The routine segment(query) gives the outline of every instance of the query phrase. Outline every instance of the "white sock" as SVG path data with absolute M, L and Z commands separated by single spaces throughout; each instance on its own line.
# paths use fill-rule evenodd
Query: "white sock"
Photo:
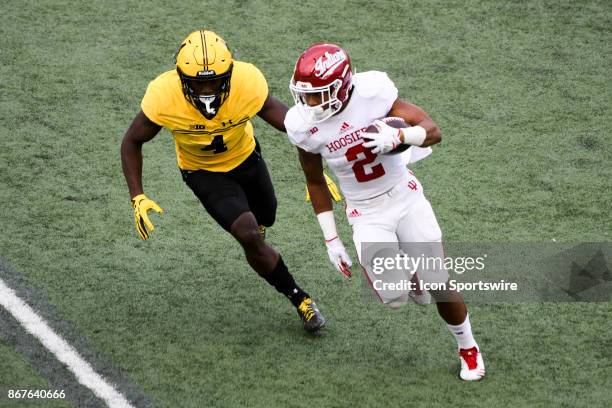
M 477 343 L 473 337 L 469 317 L 467 314 L 465 321 L 459 325 L 453 325 L 447 324 L 448 328 L 455 338 L 457 342 L 459 349 L 468 349 L 473 347 L 477 347 L 479 351 Z

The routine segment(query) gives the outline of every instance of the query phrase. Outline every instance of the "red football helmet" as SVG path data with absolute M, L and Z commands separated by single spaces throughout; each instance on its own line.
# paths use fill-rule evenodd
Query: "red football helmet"
M 311 46 L 302 53 L 296 63 L 293 76 L 290 83 L 290 89 L 297 107 L 304 118 L 311 123 L 320 123 L 340 111 L 344 102 L 348 101 L 349 96 L 352 85 L 352 72 L 350 59 L 346 51 L 337 45 L 326 43 L 319 43 Z

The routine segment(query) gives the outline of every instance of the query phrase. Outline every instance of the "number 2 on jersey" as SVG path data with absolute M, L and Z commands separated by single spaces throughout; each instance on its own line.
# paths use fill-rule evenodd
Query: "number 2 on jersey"
M 365 165 L 372 163 L 376 158 L 376 154 L 372 153 L 370 149 L 365 148 L 361 143 L 348 149 L 345 155 L 349 162 L 355 161 L 352 167 L 352 169 L 358 182 L 365 182 L 373 180 L 384 175 L 385 171 L 382 164 L 380 163 L 370 168 L 370 172 L 366 172 Z M 366 157 L 358 161 L 360 154 L 362 154 Z

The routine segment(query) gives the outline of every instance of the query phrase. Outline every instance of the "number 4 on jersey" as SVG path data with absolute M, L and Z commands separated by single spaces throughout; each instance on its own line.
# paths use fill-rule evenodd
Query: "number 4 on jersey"
M 223 135 L 215 135 L 211 143 L 207 146 L 201 149 L 203 151 L 211 151 L 215 154 L 222 153 L 228 150 L 226 145 L 224 144 Z

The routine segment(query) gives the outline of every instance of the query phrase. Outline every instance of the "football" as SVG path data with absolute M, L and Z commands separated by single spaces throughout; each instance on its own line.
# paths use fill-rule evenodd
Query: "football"
M 404 119 L 397 117 L 388 117 L 380 119 L 385 123 L 390 126 L 397 129 L 402 128 L 410 127 L 410 125 L 406 123 Z M 391 151 L 385 154 L 397 154 L 402 152 L 408 149 L 411 146 L 406 144 L 402 144 L 397 147 Z M 367 127 L 366 132 L 373 133 L 378 133 L 379 129 L 374 125 L 372 124 Z M 368 140 L 366 137 L 364 140 Z

